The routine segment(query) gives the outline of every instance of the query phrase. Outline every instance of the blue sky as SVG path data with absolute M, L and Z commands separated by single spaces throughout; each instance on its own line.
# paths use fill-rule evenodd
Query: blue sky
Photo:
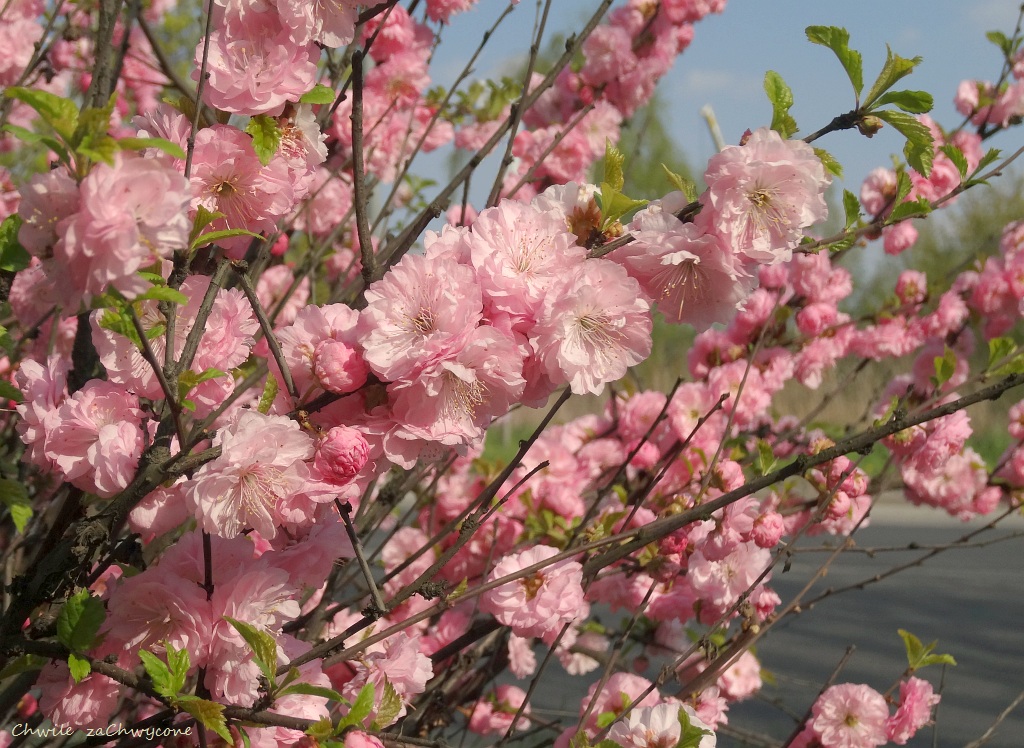
M 863 53 L 866 88 L 882 66 L 887 42 L 902 57 L 923 56 L 923 61 L 902 87 L 926 90 L 935 95 L 934 117 L 947 128 L 961 121 L 951 102 L 958 83 L 966 77 L 995 80 L 1000 68 L 1000 52 L 984 37 L 986 30 L 1012 31 L 1020 4 L 1011 0 L 861 0 L 857 2 L 808 2 L 804 0 L 730 0 L 723 14 L 696 23 L 694 40 L 660 87 L 678 143 L 697 172 L 715 150 L 699 112 L 704 105 L 712 105 L 727 143 L 735 143 L 745 129 L 769 124 L 771 112 L 761 85 L 766 70 L 776 70 L 794 90 L 794 113 L 802 134 L 810 133 L 853 106 L 852 90 L 839 63 L 828 49 L 807 42 L 803 29 L 809 25 L 845 26 L 851 33 L 851 46 Z M 831 135 L 815 144 L 832 151 L 846 168 L 845 186 L 856 193 L 864 176 L 875 166 L 890 164 L 889 153 L 900 153 L 903 141 L 887 130 L 870 140 L 853 131 Z M 493 18 L 505 7 L 503 0 L 482 0 L 476 9 L 457 18 L 433 66 L 438 84 L 450 81 Z M 535 17 L 537 3 L 523 0 L 476 68 L 480 76 L 506 69 L 521 54 Z M 554 0 L 555 13 L 548 28 L 567 33 L 597 4 L 596 0 Z M 1012 133 L 991 143 L 1007 152 L 1021 143 L 1020 135 Z M 464 41 L 460 49 L 451 44 L 454 37 Z

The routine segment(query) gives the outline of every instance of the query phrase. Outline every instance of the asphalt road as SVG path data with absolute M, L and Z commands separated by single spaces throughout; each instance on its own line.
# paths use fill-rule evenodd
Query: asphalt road
M 757 699 L 737 705 L 730 712 L 730 726 L 755 733 L 760 738 L 786 738 L 794 723 L 791 714 L 803 715 L 849 645 L 857 647 L 836 682 L 867 683 L 883 693 L 898 679 L 906 662 L 899 627 L 914 633 L 925 643 L 938 639 L 937 652 L 948 652 L 957 659 L 957 667 L 929 667 L 918 673 L 943 690 L 934 729 L 926 727 L 909 746 L 963 747 L 981 736 L 1024 689 L 1024 536 L 980 547 L 949 550 L 892 578 L 828 598 L 808 610 L 781 623 L 761 641 L 758 651 L 765 668 L 772 672 L 777 684 L 765 687 Z M 872 525 L 858 533 L 858 547 L 904 548 L 913 541 L 922 546 L 947 545 L 984 522 L 964 524 L 934 510 L 882 506 L 874 512 Z M 924 550 L 844 554 L 809 595 L 865 580 L 925 554 Z M 820 565 L 826 553 L 797 553 L 789 571 L 775 576 L 773 586 L 787 602 Z M 1022 703 L 1005 719 L 985 745 L 991 748 L 1024 748 L 1024 707 Z M 1015 517 L 977 540 L 1024 533 L 1024 521 Z M 718 743 L 722 748 L 765 743 L 721 735 Z

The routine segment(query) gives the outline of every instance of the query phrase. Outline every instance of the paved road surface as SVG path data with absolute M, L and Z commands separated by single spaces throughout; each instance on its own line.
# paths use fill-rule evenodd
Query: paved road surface
M 858 647 L 839 680 L 866 683 L 884 692 L 901 674 L 893 669 L 905 662 L 897 628 L 907 629 L 926 642 L 940 640 L 936 651 L 953 653 L 959 666 L 947 669 L 934 737 L 930 728 L 909 744 L 915 746 L 960 747 L 979 737 L 1024 688 L 1024 537 L 980 548 L 948 551 L 924 565 L 862 590 L 854 590 L 828 600 L 774 629 L 758 648 L 764 665 L 776 675 L 778 686 L 764 688 L 761 699 L 734 707 L 729 724 L 778 738 L 787 736 L 794 722 L 765 699 L 781 698 L 793 712 L 803 714 L 850 643 Z M 947 544 L 981 523 L 962 524 L 932 510 L 882 507 L 876 511 L 873 525 L 859 533 L 859 546 L 906 546 L 911 540 L 923 544 Z M 923 554 L 918 550 L 910 553 L 846 554 L 818 588 L 837 587 L 871 577 Z M 798 554 L 789 572 L 775 576 L 774 585 L 785 602 L 800 588 L 823 556 Z M 986 745 L 992 748 L 1024 748 L 1024 703 L 1007 718 Z M 1024 521 L 1014 517 L 1012 524 L 985 537 L 1024 531 Z M 937 685 L 943 674 L 937 666 L 920 673 Z M 718 744 L 723 748 L 746 744 L 723 735 Z

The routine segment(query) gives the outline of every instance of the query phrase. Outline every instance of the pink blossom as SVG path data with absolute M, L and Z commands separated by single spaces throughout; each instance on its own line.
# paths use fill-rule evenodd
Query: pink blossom
M 474 222 L 469 236 L 471 260 L 490 305 L 515 317 L 531 318 L 538 312 L 549 289 L 556 281 L 583 260 L 586 251 L 576 244 L 576 239 L 560 216 L 552 212 L 542 211 L 530 205 L 506 200 L 495 207 L 482 211 Z
M 693 223 L 682 223 L 673 213 L 683 207 L 685 200 L 680 193 L 673 193 L 660 202 L 638 213 L 629 227 L 635 240 L 616 251 L 609 257 L 624 266 L 670 322 L 690 322 L 698 331 L 709 328 L 713 322 L 728 322 L 753 285 L 754 279 L 745 273 L 730 250 L 714 235 L 702 233 Z
M 361 731 L 356 730 L 352 730 L 345 733 L 344 748 L 385 748 L 383 743 L 377 738 Z
M 57 356 L 51 356 L 44 366 L 30 359 L 23 360 L 15 375 L 15 381 L 25 397 L 24 401 L 17 406 L 19 418 L 15 425 L 22 440 L 29 448 L 25 459 L 47 471 L 56 468 L 53 459 L 47 455 L 47 436 L 60 422 L 57 412 L 59 407 L 67 396 L 67 377 L 70 361 Z
M 701 549 L 697 549 L 690 557 L 688 577 L 693 588 L 702 600 L 720 610 L 727 608 L 735 603 L 741 594 L 746 593 L 769 565 L 771 557 L 770 552 L 751 543 L 740 543 L 730 552 L 717 561 L 708 560 Z
M 316 0 L 316 2 L 301 2 L 297 0 L 277 0 L 276 5 L 282 21 L 289 30 L 291 41 L 297 45 L 304 45 L 310 42 L 318 42 L 327 47 L 343 47 L 352 41 L 360 3 L 352 0 Z
M 304 461 L 312 458 L 314 452 L 312 439 L 304 433 L 296 422 L 282 416 L 267 416 L 254 411 L 241 411 L 236 421 L 220 432 L 221 456 L 200 468 L 186 487 L 186 498 L 199 523 L 206 531 L 230 538 L 250 526 L 266 538 L 273 538 L 276 533 L 277 504 L 302 489 L 308 476 L 308 469 Z
M 172 251 L 186 248 L 189 228 L 186 212 L 189 197 L 187 183 L 177 171 L 157 160 L 134 157 L 118 157 L 112 166 L 98 163 L 80 185 L 81 207 L 78 213 L 66 220 L 62 238 L 54 248 L 54 257 L 65 271 L 54 277 L 58 285 L 70 298 L 84 297 L 88 299 L 111 286 L 130 298 L 144 291 L 150 284 L 135 273 L 161 258 L 169 257 Z
M 306 306 L 309 296 L 310 283 L 308 276 L 297 281 L 290 267 L 283 264 L 265 268 L 256 285 L 257 297 L 270 318 L 280 325 L 291 325 L 300 310 Z
M 324 376 L 335 392 L 342 394 L 354 391 L 364 384 L 369 369 L 357 351 L 355 329 L 358 318 L 357 312 L 342 303 L 322 306 L 309 305 L 299 311 L 293 323 L 277 331 L 278 341 L 295 385 L 301 394 L 325 384 L 319 377 Z M 276 362 L 272 362 L 272 371 L 276 371 Z M 269 348 L 264 355 L 269 355 Z
M 608 739 L 625 748 L 660 748 L 677 745 L 681 736 L 679 710 L 686 711 L 691 726 L 704 730 L 708 726 L 702 722 L 691 707 L 674 703 L 661 703 L 652 707 L 634 708 L 622 719 L 613 724 L 608 734 Z M 714 748 L 717 742 L 714 734 L 702 737 L 697 748 Z
M 482 301 L 473 270 L 449 260 L 431 260 L 415 255 L 407 255 L 366 292 L 367 306 L 360 314 L 357 332 L 365 351 L 365 359 L 376 374 L 389 381 L 412 376 L 462 347 L 467 337 L 481 319 Z
M 648 304 L 637 282 L 619 266 L 607 260 L 591 260 L 573 270 L 546 299 L 534 331 L 536 338 L 533 345 L 552 381 L 568 382 L 573 392 L 600 394 L 606 384 L 624 376 L 628 368 L 641 362 L 650 354 L 652 325 Z
M 21 188 L 21 199 L 17 212 L 23 221 L 17 237 L 24 248 L 36 257 L 47 259 L 52 257 L 53 249 L 59 238 L 58 228 L 63 221 L 77 212 L 80 205 L 79 186 L 61 168 L 34 175 L 27 185 Z
M 40 689 L 39 708 L 54 725 L 81 729 L 106 727 L 120 700 L 123 686 L 103 675 L 93 672 L 77 683 L 72 680 L 67 663 L 60 661 L 53 661 L 43 667 L 36 684 Z
M 513 718 L 525 700 L 527 694 L 519 687 L 505 684 L 497 686 L 494 693 L 476 703 L 469 720 L 468 729 L 472 732 L 482 735 L 504 735 L 513 724 Z M 530 721 L 526 717 L 531 711 L 528 705 L 515 725 L 515 730 L 525 730 L 530 728 Z
M 559 630 L 563 624 L 585 615 L 588 607 L 583 597 L 582 582 L 582 567 L 578 562 L 564 559 L 522 578 L 493 589 L 481 595 L 480 609 L 495 616 L 499 622 L 511 627 L 515 634 L 525 637 L 543 637 Z M 539 545 L 533 548 L 503 557 L 488 576 L 488 581 L 499 579 L 557 555 L 558 549 L 549 546 Z
M 363 658 L 363 662 L 358 665 L 356 676 L 342 688 L 342 694 L 353 701 L 365 683 L 372 683 L 375 687 L 376 706 L 379 710 L 384 691 L 384 682 L 390 683 L 401 698 L 403 703 L 397 718 L 405 715 L 407 705 L 413 697 L 423 692 L 433 673 L 430 659 L 420 652 L 417 639 L 403 631 L 383 641 L 383 651 L 372 652 Z
M 729 146 L 710 159 L 705 176 L 708 189 L 701 197 L 702 209 L 695 222 L 704 232 L 717 234 L 732 249 L 752 260 L 769 264 L 790 259 L 792 249 L 803 236 L 803 230 L 828 216 L 824 193 L 831 180 L 810 146 L 798 140 L 784 140 L 774 131 L 762 128 L 754 132 L 743 146 Z
M 916 243 L 919 233 L 910 221 L 903 221 L 894 225 L 885 227 L 882 232 L 884 249 L 887 254 L 895 256 L 900 254 Z
M 47 437 L 45 454 L 73 485 L 106 498 L 112 497 L 127 486 L 133 477 L 143 448 L 142 419 L 138 398 L 119 386 L 98 380 L 92 380 L 62 403 L 53 418 L 53 426 Z
M 891 204 L 895 197 L 897 188 L 897 176 L 893 169 L 880 167 L 871 171 L 863 182 L 860 193 L 860 199 L 866 212 L 873 216 L 881 215 L 884 210 L 891 208 Z
M 941 695 L 935 694 L 930 683 L 919 678 L 912 676 L 900 683 L 900 701 L 897 710 L 886 722 L 886 732 L 888 740 L 898 745 L 904 745 L 920 729 L 931 721 L 932 709 L 941 699 Z
M 355 477 L 367 462 L 369 455 L 369 446 L 361 433 L 349 427 L 342 425 L 331 428 L 317 443 L 314 466 L 324 479 L 337 485 L 346 485 Z
M 252 13 L 244 23 L 232 23 L 213 29 L 209 42 L 209 61 L 203 69 L 210 75 L 204 91 L 205 101 L 216 108 L 241 114 L 279 114 L 286 101 L 297 101 L 301 95 L 313 88 L 319 51 L 313 43 L 296 43 L 275 13 Z M 197 46 L 193 78 L 198 80 L 205 44 L 202 40 Z
M 867 685 L 846 683 L 829 687 L 818 699 L 812 707 L 812 717 L 809 723 L 823 745 L 829 748 L 873 748 L 887 743 L 886 724 L 889 717 L 888 707 L 883 696 Z

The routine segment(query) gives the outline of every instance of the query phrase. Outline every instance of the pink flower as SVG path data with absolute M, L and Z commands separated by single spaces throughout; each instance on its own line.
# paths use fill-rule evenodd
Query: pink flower
M 39 707 L 54 725 L 83 729 L 101 727 L 108 725 L 122 695 L 122 686 L 103 675 L 92 673 L 76 684 L 72 679 L 67 664 L 60 661 L 53 661 L 42 668 L 36 685 L 40 688 Z
M 186 498 L 201 527 L 207 531 L 225 537 L 232 537 L 250 526 L 267 539 L 275 537 L 278 518 L 276 514 L 277 504 L 301 491 L 309 474 L 305 461 L 313 457 L 313 441 L 294 421 L 282 416 L 269 416 L 253 411 L 241 411 L 236 421 L 223 430 L 220 437 L 221 456 L 201 467 L 186 487 Z
M 702 209 L 695 222 L 704 232 L 717 234 L 732 249 L 752 260 L 769 264 L 790 259 L 792 249 L 803 237 L 803 230 L 828 217 L 824 193 L 831 179 L 810 146 L 801 141 L 783 140 L 776 131 L 760 128 L 741 146 L 728 146 L 710 159 L 704 178 L 709 188 L 701 197 Z
M 625 748 L 666 748 L 677 745 L 681 737 L 681 728 L 679 716 L 680 709 L 685 710 L 691 725 L 700 729 L 707 729 L 707 725 L 701 721 L 690 706 L 671 703 L 661 703 L 652 707 L 634 708 L 622 719 L 613 724 L 608 734 L 608 739 Z M 698 744 L 698 748 L 714 748 L 717 742 L 714 734 L 704 736 Z
M 384 748 L 384 744 L 377 738 L 366 733 L 356 730 L 345 732 L 344 748 Z
M 887 743 L 886 723 L 889 717 L 888 707 L 883 696 L 867 685 L 846 683 L 832 686 L 821 695 L 812 707 L 812 717 L 809 724 L 823 745 L 829 748 L 873 748 Z
M 586 250 L 576 244 L 575 236 L 569 232 L 564 220 L 554 212 L 543 211 L 526 204 L 504 200 L 498 206 L 482 211 L 474 221 L 469 236 L 471 260 L 490 305 L 515 317 L 533 317 L 539 309 L 548 290 L 555 282 L 583 260 Z
M 663 201 L 639 212 L 629 226 L 635 241 L 615 251 L 609 258 L 623 265 L 632 277 L 638 280 L 645 293 L 653 299 L 661 313 L 671 322 L 692 324 L 699 332 L 715 322 L 729 322 L 756 281 L 744 272 L 729 249 L 721 243 L 717 236 L 701 232 L 694 224 L 681 222 L 673 213 L 682 207 L 685 200 L 680 193 L 673 193 Z
M 331 428 L 317 444 L 313 465 L 324 479 L 339 486 L 347 485 L 359 472 L 367 462 L 369 455 L 369 446 L 361 433 L 347 426 L 342 425 Z
M 535 328 L 533 346 L 552 381 L 568 382 L 573 392 L 600 394 L 606 383 L 620 379 L 628 369 L 646 359 L 650 353 L 652 323 L 647 302 L 636 280 L 630 278 L 622 267 L 606 260 L 590 260 L 572 271 L 547 297 Z
M 169 257 L 172 250 L 186 248 L 189 228 L 186 212 L 188 200 L 188 184 L 177 171 L 157 160 L 137 157 L 118 157 L 112 166 L 97 164 L 81 184 L 81 209 L 67 220 L 62 240 L 54 247 L 54 258 L 61 264 L 62 272 L 54 277 L 59 287 L 72 298 L 79 296 L 88 299 L 112 286 L 131 299 L 151 285 L 135 273 L 161 258 Z
M 931 721 L 932 709 L 942 698 L 934 693 L 932 685 L 926 681 L 912 676 L 900 683 L 900 703 L 895 713 L 886 721 L 886 732 L 889 741 L 903 746 L 920 729 Z
M 430 659 L 419 652 L 419 639 L 403 631 L 383 641 L 383 650 L 369 653 L 358 666 L 356 676 L 342 688 L 342 694 L 353 701 L 365 683 L 372 683 L 375 687 L 376 708 L 380 708 L 385 682 L 390 683 L 404 703 L 396 719 L 406 714 L 405 705 L 415 696 L 423 692 L 433 673 Z
M 515 634 L 524 637 L 542 637 L 555 633 L 565 624 L 585 615 L 588 608 L 583 596 L 582 583 L 582 566 L 577 562 L 565 559 L 538 570 L 526 577 L 500 586 L 481 595 L 481 610 L 492 614 L 503 624 L 510 626 Z M 489 575 L 488 581 L 494 581 L 557 555 L 559 551 L 554 547 L 540 545 L 531 549 L 503 557 Z
M 523 690 L 513 685 L 498 685 L 494 694 L 476 703 L 469 720 L 468 729 L 472 732 L 482 735 L 504 735 L 512 725 L 513 718 L 525 700 L 526 694 Z M 528 730 L 531 722 L 525 717 L 531 712 L 528 705 L 516 724 L 515 730 Z
M 352 41 L 360 3 L 354 0 L 315 0 L 315 2 L 306 2 L 302 0 L 277 0 L 277 8 L 284 25 L 288 27 L 291 41 L 295 44 L 302 45 L 312 42 L 318 42 L 327 47 L 343 47 Z
M 275 13 L 252 13 L 244 23 L 230 23 L 214 30 L 209 41 L 209 59 L 206 68 L 210 78 L 204 92 L 204 100 L 211 105 L 225 111 L 251 115 L 271 113 L 278 115 L 286 101 L 296 101 L 314 86 L 319 51 L 313 43 L 296 43 Z M 202 40 L 197 46 L 193 79 L 198 80 L 205 44 Z
M 143 415 L 137 397 L 119 386 L 98 380 L 92 380 L 62 404 L 54 415 L 52 428 L 47 437 L 45 454 L 73 485 L 105 498 L 112 497 L 127 486 L 134 476 L 143 445 L 141 424 Z
M 466 338 L 481 319 L 482 302 L 479 289 L 472 269 L 444 259 L 430 260 L 418 255 L 406 255 L 383 279 L 372 285 L 366 293 L 367 306 L 360 314 L 357 332 L 365 351 L 365 359 L 376 374 L 388 381 L 411 377 L 463 346 Z

